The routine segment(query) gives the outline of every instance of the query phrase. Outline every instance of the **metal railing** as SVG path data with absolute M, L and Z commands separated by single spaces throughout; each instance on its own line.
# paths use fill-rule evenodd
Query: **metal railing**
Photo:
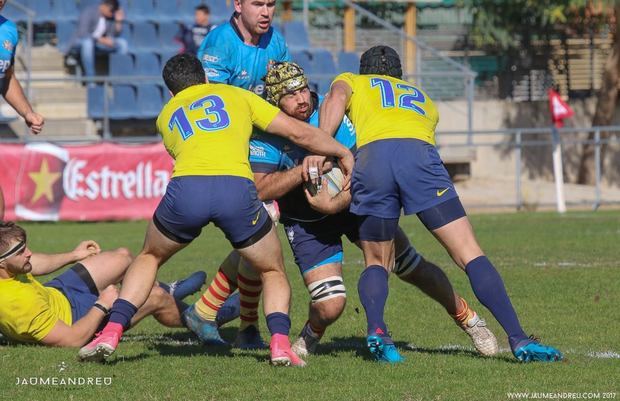
M 400 45 L 396 47 L 403 56 L 406 43 L 414 43 L 416 47 L 415 74 L 404 74 L 404 79 L 415 83 L 415 85 L 423 89 L 435 102 L 463 98 L 466 102 L 466 110 L 463 117 L 467 120 L 467 129 L 470 133 L 470 138 L 473 131 L 473 105 L 475 90 L 475 79 L 478 74 L 466 66 L 443 54 L 416 36 L 407 35 L 402 29 L 383 19 L 352 0 L 342 0 L 339 6 L 347 6 L 352 8 L 362 17 L 381 27 L 381 35 L 374 34 L 368 37 L 364 37 L 365 30 L 356 27 L 358 50 L 360 43 L 364 43 L 363 48 L 379 44 L 395 45 L 391 43 L 387 43 L 386 38 L 390 38 L 392 43 L 394 38 L 398 38 Z M 328 47 L 335 51 L 343 50 L 342 40 L 343 36 L 341 25 L 336 25 L 327 30 L 313 30 L 309 32 L 317 42 L 319 47 Z M 314 3 L 314 8 L 327 16 L 329 21 L 341 21 L 341 17 L 335 15 L 335 11 Z M 302 17 L 306 26 L 310 26 L 308 7 L 312 0 L 305 0 Z M 446 87 L 451 87 L 446 91 Z
M 549 147 L 553 146 L 552 133 L 554 128 L 550 127 L 542 128 L 516 128 L 496 130 L 476 130 L 471 137 L 469 131 L 451 131 L 437 132 L 437 137 L 440 143 L 438 146 L 439 150 L 453 148 L 480 148 L 485 147 L 500 148 L 513 151 L 515 158 L 514 178 L 515 182 L 515 199 L 514 203 L 487 205 L 470 205 L 474 207 L 514 207 L 518 210 L 523 209 L 525 204 L 523 198 L 522 183 L 524 168 L 523 157 L 525 149 L 535 147 Z M 564 149 L 569 145 L 584 145 L 588 144 L 594 146 L 594 164 L 595 180 L 593 197 L 592 201 L 576 202 L 566 202 L 573 205 L 585 205 L 590 204 L 595 211 L 603 204 L 620 204 L 620 199 L 603 201 L 602 192 L 602 146 L 612 144 L 620 144 L 620 126 L 597 126 L 595 127 L 580 127 L 562 128 L 558 130 L 561 138 L 561 145 Z M 441 145 L 442 139 L 450 137 L 464 137 L 468 139 L 462 143 L 448 143 Z M 501 140 L 492 141 L 488 140 L 474 141 L 469 139 L 490 137 L 501 135 Z M 568 137 L 593 133 L 593 139 L 573 138 Z M 601 133 L 616 134 L 603 139 Z M 543 206 L 550 206 L 554 203 L 550 203 Z M 551 158 L 551 150 L 549 150 L 549 158 Z M 539 139 L 542 135 L 546 139 Z

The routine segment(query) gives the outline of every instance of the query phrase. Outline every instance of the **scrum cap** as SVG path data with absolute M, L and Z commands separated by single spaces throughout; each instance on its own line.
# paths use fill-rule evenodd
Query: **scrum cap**
M 265 89 L 267 95 L 266 100 L 272 104 L 277 106 L 282 96 L 296 91 L 308 86 L 308 80 L 304 74 L 304 70 L 297 64 L 292 62 L 281 62 L 273 65 L 268 71 L 266 75 L 263 79 L 266 85 Z

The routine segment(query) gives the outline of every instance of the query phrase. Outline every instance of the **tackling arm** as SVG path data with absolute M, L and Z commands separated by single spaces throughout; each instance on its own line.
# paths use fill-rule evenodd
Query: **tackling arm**
M 348 84 L 343 81 L 337 81 L 332 84 L 331 89 L 325 97 L 321 105 L 319 115 L 319 127 L 329 134 L 334 134 L 342 122 L 344 117 L 347 105 L 352 94 L 352 89 Z
M 266 129 L 267 132 L 284 137 L 290 140 L 313 153 L 321 155 L 337 157 L 341 162 L 346 183 L 350 178 L 354 161 L 353 156 L 349 150 L 322 130 L 294 118 L 288 116 L 280 111 Z M 307 177 L 302 178 L 307 179 Z
M 270 173 L 254 173 L 254 178 L 256 186 L 258 192 L 258 196 L 261 201 L 266 201 L 275 200 L 280 198 L 302 183 L 302 166 L 300 165 L 285 171 L 278 171 Z

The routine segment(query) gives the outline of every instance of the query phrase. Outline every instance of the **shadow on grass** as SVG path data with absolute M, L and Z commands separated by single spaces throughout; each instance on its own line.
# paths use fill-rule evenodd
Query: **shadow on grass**
M 330 355 L 336 357 L 342 353 L 355 352 L 356 356 L 368 360 L 374 361 L 374 358 L 367 349 L 366 344 L 366 338 L 358 336 L 349 336 L 345 337 L 334 337 L 331 342 L 320 343 L 316 351 L 316 355 Z M 395 345 L 400 351 L 404 350 L 414 352 L 435 355 L 440 355 L 461 356 L 479 359 L 490 359 L 499 360 L 510 363 L 521 363 L 511 356 L 505 355 L 496 355 L 492 357 L 486 357 L 471 349 L 459 346 L 439 347 L 435 348 L 421 347 L 408 343 L 396 340 Z

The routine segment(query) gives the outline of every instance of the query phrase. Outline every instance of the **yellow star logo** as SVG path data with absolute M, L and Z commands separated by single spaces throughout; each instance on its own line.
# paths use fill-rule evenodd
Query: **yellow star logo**
M 40 171 L 38 172 L 30 172 L 29 176 L 34 182 L 36 186 L 34 195 L 30 203 L 34 203 L 44 195 L 49 202 L 53 202 L 53 184 L 59 179 L 61 175 L 59 172 L 50 172 L 47 160 L 44 158 L 41 164 Z

